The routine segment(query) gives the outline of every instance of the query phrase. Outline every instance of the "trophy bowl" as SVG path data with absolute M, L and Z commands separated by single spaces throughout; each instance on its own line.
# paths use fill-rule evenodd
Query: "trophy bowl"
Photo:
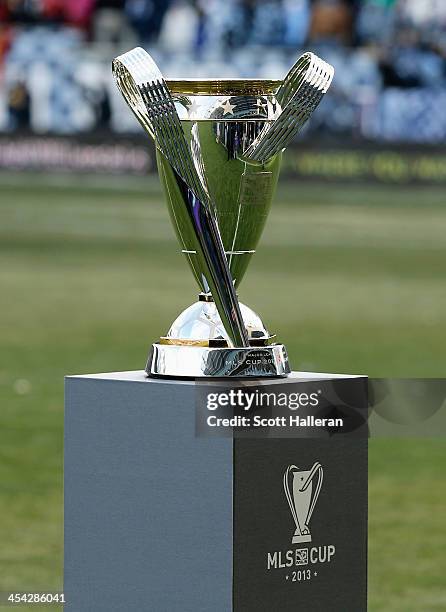
M 118 87 L 137 118 L 155 142 L 158 169 L 172 223 L 183 253 L 188 261 L 200 291 L 198 301 L 181 313 L 164 336 L 152 346 L 146 369 L 148 376 L 194 377 L 285 377 L 290 371 L 286 349 L 267 329 L 257 314 L 238 301 L 237 290 L 260 240 L 271 206 L 280 171 L 282 151 L 314 110 L 331 82 L 330 67 L 312 54 L 303 55 L 283 81 L 252 79 L 164 79 L 152 59 L 144 50 L 138 48 L 114 59 L 113 71 Z

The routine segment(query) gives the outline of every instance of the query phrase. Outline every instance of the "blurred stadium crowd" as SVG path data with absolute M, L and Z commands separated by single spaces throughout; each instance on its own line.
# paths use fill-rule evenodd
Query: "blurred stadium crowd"
M 73 133 L 108 128 L 118 132 L 133 132 L 137 127 L 129 113 L 122 112 L 124 107 L 110 76 L 110 63 L 113 56 L 139 43 L 153 54 L 165 75 L 189 77 L 231 76 L 281 78 L 302 50 L 311 49 L 335 66 L 336 74 L 332 90 L 316 113 L 309 129 L 322 135 L 348 135 L 354 140 L 364 139 L 393 142 L 443 143 L 446 134 L 446 0 L 3 0 L 0 4 L 0 131 L 31 130 L 40 133 Z

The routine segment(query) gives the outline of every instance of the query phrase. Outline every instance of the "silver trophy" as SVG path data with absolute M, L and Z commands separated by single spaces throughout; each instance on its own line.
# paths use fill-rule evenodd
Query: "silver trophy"
M 286 376 L 290 371 L 286 350 L 266 328 L 257 314 L 238 301 L 237 290 L 259 242 L 269 211 L 279 175 L 282 152 L 306 122 L 328 89 L 333 77 L 333 68 L 311 53 L 304 53 L 283 81 L 263 80 L 165 80 L 151 57 L 140 47 L 114 59 L 112 69 L 117 85 L 134 114 L 155 142 L 158 168 L 172 222 L 183 252 L 188 261 L 200 289 L 199 299 L 176 319 L 167 334 L 152 346 L 146 369 L 149 376 L 196 377 L 269 377 Z
M 295 523 L 296 529 L 292 538 L 292 544 L 310 543 L 312 540 L 309 524 L 322 487 L 323 475 L 323 470 L 321 464 L 316 462 L 309 471 L 300 471 L 298 467 L 294 465 L 289 466 L 285 472 L 283 481 L 285 494 Z M 317 475 L 316 485 L 312 483 Z

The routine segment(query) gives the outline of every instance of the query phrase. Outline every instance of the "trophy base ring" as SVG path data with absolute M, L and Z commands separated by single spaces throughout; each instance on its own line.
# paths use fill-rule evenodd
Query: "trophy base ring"
M 211 377 L 226 378 L 262 378 L 285 377 L 291 372 L 285 345 L 278 344 L 261 347 L 235 348 L 223 348 L 162 344 L 152 344 L 152 349 L 147 362 L 146 369 L 147 375 L 151 377 L 194 378 L 207 378 Z
M 292 540 L 292 544 L 311 543 L 312 539 L 311 535 L 309 534 L 304 535 L 300 534 L 299 535 L 295 534 Z

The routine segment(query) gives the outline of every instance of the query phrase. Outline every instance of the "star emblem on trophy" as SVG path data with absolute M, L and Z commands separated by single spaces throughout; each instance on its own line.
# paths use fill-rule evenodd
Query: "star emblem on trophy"
M 224 115 L 234 115 L 234 110 L 236 107 L 236 105 L 231 104 L 230 100 L 228 98 L 221 107 L 223 109 Z
M 112 69 L 117 85 L 127 103 L 143 127 L 155 142 L 158 168 L 169 212 L 181 249 L 189 264 L 200 291 L 198 300 L 178 316 L 167 333 L 152 345 L 146 368 L 147 375 L 157 377 L 284 377 L 290 372 L 286 349 L 266 327 L 259 316 L 247 306 L 239 302 L 237 291 L 259 242 L 271 206 L 279 175 L 282 153 L 307 121 L 329 88 L 334 74 L 333 68 L 312 53 L 303 54 L 282 81 L 254 79 L 165 80 L 151 56 L 140 47 L 115 58 Z

